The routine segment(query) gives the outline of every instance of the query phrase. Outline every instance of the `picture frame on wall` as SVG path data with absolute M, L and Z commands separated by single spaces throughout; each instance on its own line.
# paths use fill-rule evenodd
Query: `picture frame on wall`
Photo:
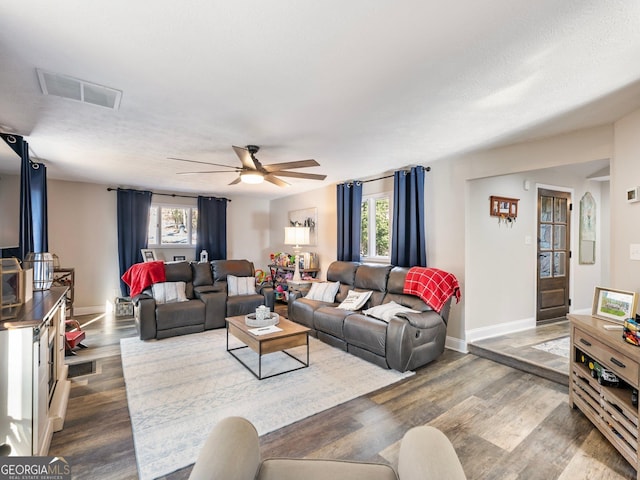
M 602 319 L 622 323 L 629 318 L 635 318 L 638 301 L 638 294 L 635 292 L 599 287 L 595 287 L 595 291 L 592 312 L 592 316 Z
M 317 208 L 311 208 L 289 211 L 288 220 L 288 227 L 293 227 L 298 226 L 309 227 L 310 230 L 309 235 L 309 245 L 317 245 Z
M 173 257 L 173 261 L 186 261 L 186 256 L 182 255 L 174 255 Z
M 158 260 L 156 258 L 156 256 L 155 251 L 151 249 L 141 249 L 142 257 L 144 262 L 149 262 Z

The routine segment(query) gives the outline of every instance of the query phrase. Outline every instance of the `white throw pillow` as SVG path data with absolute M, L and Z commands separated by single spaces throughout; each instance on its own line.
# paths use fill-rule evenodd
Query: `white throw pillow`
M 157 304 L 183 302 L 188 301 L 185 291 L 186 286 L 185 282 L 164 282 L 160 283 L 152 284 L 152 294 Z
M 337 307 L 342 309 L 355 311 L 361 309 L 371 295 L 373 291 L 365 291 L 359 292 L 352 290 L 348 292 L 347 296 L 343 302 Z
M 377 318 L 384 321 L 388 323 L 393 317 L 400 313 L 420 313 L 419 311 L 408 308 L 393 301 L 391 302 L 376 306 L 363 311 L 364 314 L 370 316 Z
M 322 302 L 332 303 L 335 301 L 335 297 L 338 291 L 340 286 L 340 282 L 313 282 L 309 291 L 305 297 L 311 300 L 324 301 Z
M 231 275 L 227 275 L 227 284 L 228 296 L 249 295 L 256 294 L 255 285 L 255 277 L 238 277 Z

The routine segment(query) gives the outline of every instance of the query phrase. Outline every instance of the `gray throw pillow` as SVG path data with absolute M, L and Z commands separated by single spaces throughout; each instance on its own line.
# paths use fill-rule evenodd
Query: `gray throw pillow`
M 206 262 L 200 263 L 193 262 L 191 265 L 193 273 L 193 286 L 195 287 L 213 284 L 213 278 L 210 263 Z

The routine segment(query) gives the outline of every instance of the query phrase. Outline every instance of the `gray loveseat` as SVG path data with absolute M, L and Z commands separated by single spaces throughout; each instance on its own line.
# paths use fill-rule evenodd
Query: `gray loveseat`
M 154 338 L 159 339 L 180 335 L 200 332 L 225 326 L 225 317 L 252 313 L 260 305 L 267 305 L 272 311 L 275 299 L 273 289 L 269 287 L 258 288 L 256 294 L 228 296 L 227 275 L 233 275 L 237 277 L 254 277 L 255 271 L 253 263 L 246 260 L 215 260 L 208 263 L 195 263 L 182 262 L 165 264 L 166 282 L 185 282 L 187 301 L 158 304 L 153 296 L 151 289 L 147 289 L 141 294 L 133 298 L 135 322 L 140 339 L 145 340 Z
M 444 351 L 447 323 L 451 299 L 447 300 L 439 313 L 433 310 L 417 296 L 404 294 L 403 291 L 408 268 L 337 261 L 330 264 L 326 276 L 328 282 L 341 282 L 334 303 L 295 296 L 289 298 L 288 319 L 304 325 L 311 329 L 312 335 L 333 346 L 344 350 L 385 368 L 391 368 L 402 372 L 415 369 L 434 360 Z M 361 313 L 367 308 L 393 302 L 417 311 L 397 314 L 387 322 Z M 344 310 L 336 307 L 347 297 L 349 290 L 373 292 L 361 311 Z

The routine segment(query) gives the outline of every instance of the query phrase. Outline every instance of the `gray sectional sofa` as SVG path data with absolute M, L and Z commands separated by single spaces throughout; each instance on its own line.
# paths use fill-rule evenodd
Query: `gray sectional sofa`
M 328 282 L 341 282 L 333 303 L 294 295 L 289 298 L 288 319 L 309 327 L 313 336 L 335 347 L 342 349 L 380 366 L 401 371 L 412 370 L 433 361 L 444 351 L 447 323 L 451 299 L 447 300 L 439 313 L 433 310 L 417 296 L 404 294 L 403 291 L 408 268 L 337 261 L 330 264 L 326 277 Z M 362 313 L 371 307 L 386 304 L 392 301 L 418 312 L 399 313 L 386 321 Z M 336 307 L 347 297 L 349 290 L 373 292 L 361 311 L 344 310 Z
M 246 260 L 215 260 L 208 263 L 182 262 L 165 264 L 166 282 L 186 282 L 186 301 L 158 304 L 154 298 L 150 288 L 133 298 L 135 321 L 139 336 L 141 340 L 166 338 L 173 336 L 200 332 L 225 326 L 225 317 L 253 313 L 259 305 L 266 305 L 273 311 L 275 299 L 273 289 L 269 287 L 257 288 L 257 294 L 229 296 L 227 286 L 227 274 L 239 277 L 254 277 L 255 271 L 253 263 Z

